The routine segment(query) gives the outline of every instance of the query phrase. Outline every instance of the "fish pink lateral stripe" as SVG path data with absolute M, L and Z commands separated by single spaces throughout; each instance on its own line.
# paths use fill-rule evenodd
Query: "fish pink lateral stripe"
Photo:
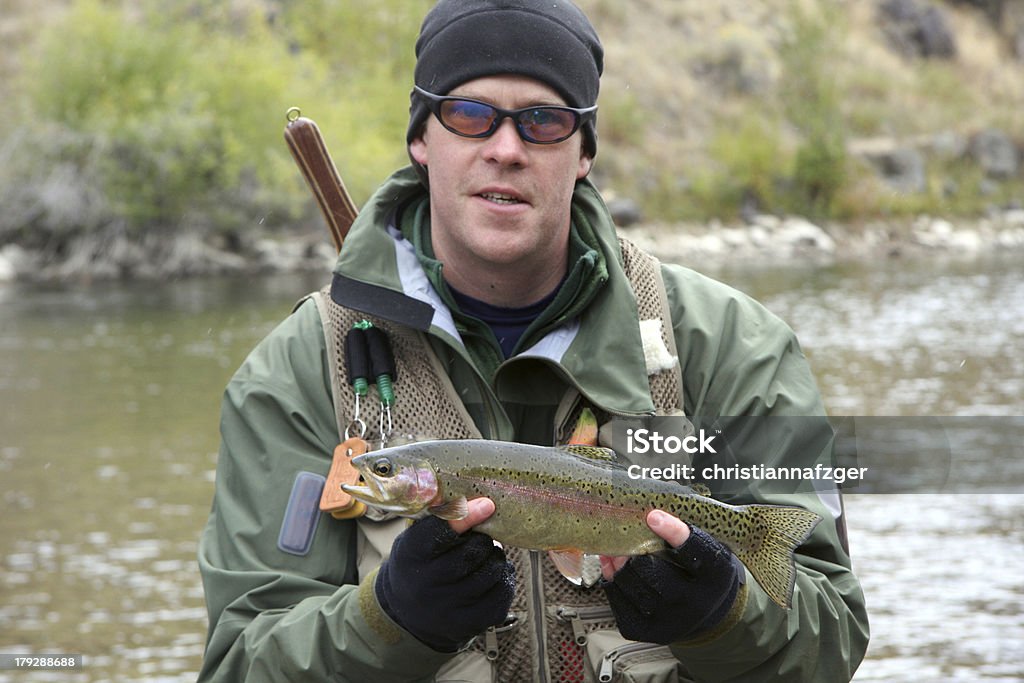
M 486 488 L 495 489 L 508 494 L 515 494 L 526 499 L 549 503 L 563 509 L 583 514 L 598 511 L 613 517 L 628 519 L 635 519 L 637 511 L 633 508 L 615 505 L 556 490 L 521 484 L 507 480 L 470 476 L 461 474 L 457 477 L 461 480 L 482 485 Z

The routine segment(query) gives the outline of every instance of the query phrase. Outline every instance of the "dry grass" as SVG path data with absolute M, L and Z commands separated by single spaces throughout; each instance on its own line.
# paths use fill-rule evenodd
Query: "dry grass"
M 618 188 L 625 193 L 641 194 L 653 186 L 686 187 L 697 170 L 716 164 L 708 150 L 721 127 L 756 112 L 771 112 L 779 107 L 780 47 L 790 34 L 793 3 L 815 13 L 826 5 L 804 0 L 722 0 L 706 2 L 578 0 L 598 28 L 606 49 L 606 72 L 602 87 L 602 105 L 626 92 L 641 112 L 636 118 L 647 123 L 638 149 L 621 150 L 604 145 L 598 169 L 609 182 L 633 186 Z M 886 43 L 876 17 L 876 3 L 859 0 L 832 0 L 835 28 L 841 38 L 823 58 L 840 88 L 841 106 L 850 139 L 882 136 L 905 140 L 946 131 L 965 136 L 987 126 L 1000 127 L 1024 143 L 1024 63 L 1011 59 L 1004 43 L 983 15 L 970 9 L 942 4 L 955 32 L 959 53 L 952 61 L 907 60 L 895 53 Z M 737 92 L 727 74 L 751 75 L 758 86 Z M 792 141 L 792 128 L 785 126 L 779 130 L 780 139 Z M 726 78 L 713 72 L 715 63 L 726 66 Z

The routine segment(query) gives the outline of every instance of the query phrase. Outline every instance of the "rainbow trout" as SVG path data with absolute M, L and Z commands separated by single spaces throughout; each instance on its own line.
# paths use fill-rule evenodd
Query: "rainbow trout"
M 723 543 L 740 559 L 771 599 L 786 610 L 790 607 L 795 579 L 794 551 L 809 535 L 821 517 L 803 508 L 766 505 L 731 506 L 673 482 L 630 477 L 608 449 L 584 446 L 544 447 L 489 440 L 422 441 L 367 453 L 351 460 L 366 485 L 342 485 L 343 490 L 366 504 L 407 517 L 420 517 L 430 513 L 449 520 L 465 517 L 469 498 L 490 497 L 495 503 L 495 513 L 475 529 L 506 545 L 527 549 L 552 551 L 560 571 L 576 581 L 583 554 L 622 556 L 652 553 L 665 549 L 665 542 L 651 531 L 645 522 L 648 511 L 659 508 L 699 527 Z

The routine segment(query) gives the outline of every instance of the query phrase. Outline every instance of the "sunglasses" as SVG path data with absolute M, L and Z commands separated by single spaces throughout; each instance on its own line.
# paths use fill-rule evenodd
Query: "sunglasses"
M 502 109 L 481 101 L 461 97 L 439 96 L 414 86 L 415 93 L 424 100 L 428 108 L 445 128 L 456 135 L 471 138 L 486 138 L 493 134 L 505 118 L 512 118 L 519 135 L 525 141 L 536 144 L 553 144 L 564 141 L 573 135 L 581 125 L 595 116 L 598 107 L 578 108 L 563 106 L 541 105 L 512 110 Z

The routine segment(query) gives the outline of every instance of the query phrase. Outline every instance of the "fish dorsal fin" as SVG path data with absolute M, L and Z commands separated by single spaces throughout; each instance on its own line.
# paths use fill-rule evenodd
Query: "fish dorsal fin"
M 465 518 L 468 514 L 468 502 L 465 496 L 460 497 L 447 501 L 439 505 L 430 507 L 429 512 L 437 517 L 448 520 L 456 520 Z
M 692 482 L 687 485 L 695 492 L 695 493 L 703 497 L 712 498 L 712 492 L 706 484 Z
M 597 446 L 593 446 L 577 444 L 569 444 L 571 445 L 562 446 L 561 449 L 577 456 L 594 460 L 613 463 L 617 461 L 617 456 L 614 450 Z
M 611 470 L 626 470 L 625 465 L 617 459 L 617 455 L 614 450 L 593 446 L 570 445 L 556 447 L 559 452 L 569 457 L 576 458 L 590 466 Z

